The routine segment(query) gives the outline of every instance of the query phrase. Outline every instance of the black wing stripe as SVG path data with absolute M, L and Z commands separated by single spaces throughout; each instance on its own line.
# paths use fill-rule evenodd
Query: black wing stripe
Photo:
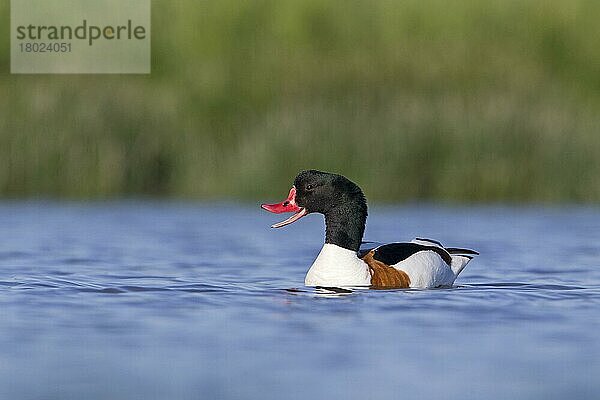
M 391 244 L 384 245 L 375 249 L 373 257 L 376 260 L 388 265 L 394 265 L 421 251 L 433 251 L 440 255 L 441 258 L 450 266 L 452 260 L 450 254 L 442 248 L 434 246 L 427 246 L 414 243 L 393 243 Z
M 446 249 L 450 254 L 463 255 L 478 255 L 480 254 L 476 251 L 468 249 L 458 248 L 446 248 Z

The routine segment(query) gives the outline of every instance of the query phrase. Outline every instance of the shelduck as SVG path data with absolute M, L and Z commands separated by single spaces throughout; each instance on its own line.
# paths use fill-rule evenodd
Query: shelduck
M 410 242 L 373 245 L 362 241 L 367 217 L 367 202 L 361 189 L 353 182 L 341 175 L 313 170 L 299 172 L 296 177 L 288 196 L 283 202 L 272 204 L 261 204 L 262 209 L 274 213 L 294 212 L 292 216 L 281 222 L 274 224 L 271 228 L 279 228 L 292 223 L 311 213 L 319 213 L 324 215 L 326 224 L 325 243 L 306 275 L 305 285 L 324 287 L 368 287 L 380 289 L 403 288 L 424 288 L 451 287 L 457 277 L 471 259 L 480 253 L 468 249 L 444 247 L 440 242 L 434 240 L 418 238 Z

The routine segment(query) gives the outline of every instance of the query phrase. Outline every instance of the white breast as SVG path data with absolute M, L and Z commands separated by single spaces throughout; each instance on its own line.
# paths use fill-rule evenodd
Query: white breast
M 370 286 L 371 276 L 367 264 L 357 257 L 355 252 L 335 245 L 326 243 L 322 248 L 319 254 L 306 275 L 305 281 L 305 285 L 310 286 L 332 286 L 339 287 Z

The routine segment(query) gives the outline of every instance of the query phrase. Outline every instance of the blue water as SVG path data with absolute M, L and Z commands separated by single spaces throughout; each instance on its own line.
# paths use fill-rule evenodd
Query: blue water
M 78 204 L 32 203 L 0 203 L 0 399 L 307 399 L 311 398 L 360 399 L 418 398 L 493 399 L 600 399 L 600 208 L 410 207 L 372 207 L 365 238 L 381 241 L 409 240 L 415 236 L 434 237 L 449 245 L 472 247 L 482 254 L 465 269 L 453 289 L 430 290 L 358 291 L 344 294 L 318 293 L 302 286 L 305 272 L 322 245 L 323 221 L 316 215 L 277 231 L 268 227 L 280 217 L 264 213 L 255 206 L 139 202 Z

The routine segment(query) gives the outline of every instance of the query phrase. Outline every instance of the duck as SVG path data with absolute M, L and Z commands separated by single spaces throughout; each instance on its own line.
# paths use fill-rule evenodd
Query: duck
M 393 289 L 412 288 L 423 289 L 452 287 L 456 279 L 470 261 L 480 253 L 470 249 L 454 247 L 444 247 L 439 241 L 425 238 L 417 238 L 409 242 L 400 242 L 384 244 L 363 241 L 368 211 L 366 198 L 359 186 L 343 175 L 315 170 L 301 171 L 296 177 L 286 199 L 280 203 L 262 204 L 261 208 L 272 213 L 293 213 L 290 217 L 280 222 L 273 224 L 271 228 L 280 228 L 291 224 L 312 213 L 323 214 L 325 221 L 325 242 L 306 275 L 304 284 L 309 287 L 334 288 L 352 288 Z

